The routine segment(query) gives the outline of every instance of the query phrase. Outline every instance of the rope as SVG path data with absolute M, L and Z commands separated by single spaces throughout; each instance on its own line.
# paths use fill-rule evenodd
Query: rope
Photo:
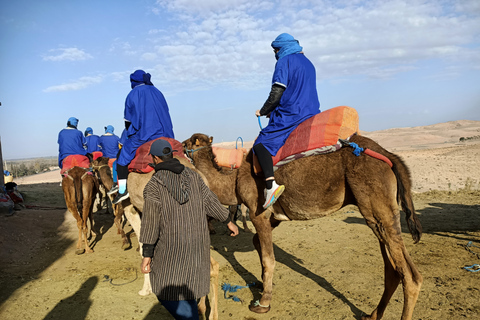
M 470 247 L 473 247 L 480 248 L 479 246 L 473 245 L 473 242 L 471 241 L 469 241 L 465 247 L 466 250 L 475 255 L 479 258 L 480 258 L 480 255 L 477 253 L 471 250 Z
M 128 282 L 119 284 L 114 284 L 112 283 L 113 279 L 114 278 L 110 278 L 108 275 L 104 275 L 104 279 L 106 279 L 102 281 L 105 282 L 107 281 L 114 286 L 120 286 L 128 284 L 133 282 L 137 280 L 138 276 L 137 270 L 135 268 L 135 279 L 132 280 Z
M 474 265 L 464 267 L 462 268 L 470 272 L 479 272 L 480 270 L 480 265 L 478 264 L 472 264 Z
M 227 299 L 231 299 L 236 302 L 241 302 L 241 299 L 234 295 L 229 297 L 227 297 L 227 293 L 230 292 L 235 292 L 240 289 L 247 288 L 248 288 L 255 285 L 254 281 L 253 283 L 249 284 L 245 285 L 247 286 L 230 285 L 232 284 L 224 283 L 222 286 L 222 290 L 225 291 L 224 294 L 224 298 Z

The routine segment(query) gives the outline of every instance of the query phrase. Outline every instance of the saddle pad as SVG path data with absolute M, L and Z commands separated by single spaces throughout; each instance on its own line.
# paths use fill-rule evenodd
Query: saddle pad
M 282 165 L 294 160 L 307 156 L 322 154 L 332 152 L 342 148 L 337 139 L 347 139 L 355 133 L 359 132 L 359 121 L 357 111 L 353 108 L 346 106 L 339 106 L 324 111 L 304 121 L 290 134 L 285 143 L 272 158 L 275 170 Z M 254 156 L 254 168 L 256 173 L 262 172 L 257 160 Z
M 62 169 L 60 173 L 63 175 L 65 172 L 73 168 L 73 167 L 90 168 L 90 163 L 89 159 L 85 156 L 81 155 L 68 155 L 62 162 Z
M 162 139 L 168 141 L 171 145 L 174 151 L 173 154 L 175 156 L 185 157 L 182 144 L 178 141 L 174 139 L 165 137 L 162 137 L 157 139 L 149 141 L 140 146 L 136 151 L 135 157 L 128 166 L 129 172 L 146 173 L 150 172 L 154 170 L 149 164 L 152 163 L 152 158 L 149 154 L 151 145 L 155 140 Z
M 92 151 L 93 160 L 97 160 L 96 159 L 103 156 L 103 153 L 100 151 L 94 151 L 93 153 Z
M 213 154 L 215 155 L 215 159 L 218 165 L 222 167 L 230 168 L 232 169 L 239 168 L 247 151 L 245 148 L 231 149 L 215 147 L 212 147 Z

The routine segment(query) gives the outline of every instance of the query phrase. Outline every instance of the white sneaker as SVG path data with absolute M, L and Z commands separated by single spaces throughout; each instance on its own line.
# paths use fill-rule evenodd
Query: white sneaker
M 274 181 L 273 181 L 271 189 L 265 189 L 264 192 L 265 198 L 266 200 L 263 206 L 264 209 L 266 209 L 275 203 L 285 189 L 284 185 L 279 185 Z

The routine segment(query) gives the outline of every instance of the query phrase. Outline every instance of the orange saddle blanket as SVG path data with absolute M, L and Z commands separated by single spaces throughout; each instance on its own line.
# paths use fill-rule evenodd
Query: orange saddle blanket
M 78 167 L 85 168 L 90 168 L 90 163 L 89 159 L 85 156 L 81 155 L 70 155 L 63 159 L 62 164 L 62 168 L 60 173 L 63 175 L 65 172 L 76 166 Z
M 346 139 L 359 131 L 359 120 L 357 111 L 353 108 L 346 106 L 339 106 L 324 111 L 302 122 L 289 136 L 284 144 L 273 158 L 274 170 L 291 161 L 307 156 L 332 152 L 342 148 L 337 139 Z M 256 173 L 261 171 L 256 157 L 254 157 L 254 165 Z
M 148 164 L 152 163 L 152 158 L 149 154 L 151 145 L 155 140 L 162 139 L 168 141 L 171 145 L 174 151 L 172 155 L 177 156 L 185 157 L 182 144 L 178 141 L 174 139 L 165 137 L 162 137 L 157 139 L 149 141 L 145 143 L 138 148 L 136 152 L 135 157 L 128 166 L 129 172 L 146 173 L 150 172 L 155 169 Z
M 244 156 L 248 151 L 244 148 L 238 148 L 232 149 L 216 147 L 212 147 L 212 151 L 215 156 L 216 161 L 219 166 L 234 169 L 239 168 L 242 163 Z

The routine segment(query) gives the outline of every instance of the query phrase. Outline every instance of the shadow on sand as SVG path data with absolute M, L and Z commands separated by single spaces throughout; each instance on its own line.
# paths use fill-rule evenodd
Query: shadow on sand
M 71 320 L 81 320 L 85 319 L 87 315 L 92 302 L 90 299 L 90 295 L 96 286 L 98 282 L 98 277 L 91 277 L 83 283 L 78 291 L 74 294 L 67 298 L 60 300 L 54 308 L 45 316 L 44 320 L 68 319 Z

